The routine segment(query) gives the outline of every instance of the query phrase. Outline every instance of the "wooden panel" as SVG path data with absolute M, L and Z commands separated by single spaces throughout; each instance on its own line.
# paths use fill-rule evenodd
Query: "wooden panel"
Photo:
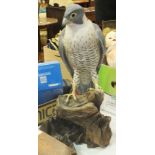
M 72 155 L 71 149 L 67 146 L 61 142 L 51 136 L 50 136 L 44 132 L 43 132 L 39 130 L 38 135 L 38 155 Z

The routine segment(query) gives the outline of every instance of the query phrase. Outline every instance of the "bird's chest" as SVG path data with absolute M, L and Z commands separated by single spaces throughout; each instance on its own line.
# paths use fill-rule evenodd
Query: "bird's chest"
M 93 59 L 95 55 L 96 48 L 97 42 L 94 31 L 90 26 L 89 26 L 85 28 L 81 28 L 77 30 L 73 29 L 66 29 L 66 34 L 64 39 L 66 52 L 70 62 L 74 67 L 84 67 L 90 65 L 91 61 L 91 59 Z
M 75 50 L 79 49 L 81 50 L 90 49 L 95 42 L 96 41 L 95 34 L 93 27 L 89 26 L 86 26 L 82 27 L 74 27 L 68 28 L 67 26 L 64 39 L 66 48 L 70 51 L 69 47 L 70 48 L 74 48 Z

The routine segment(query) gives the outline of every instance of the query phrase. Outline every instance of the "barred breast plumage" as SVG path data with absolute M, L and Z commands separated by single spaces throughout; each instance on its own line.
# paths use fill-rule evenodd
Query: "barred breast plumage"
M 78 69 L 82 69 L 92 67 L 96 67 L 99 61 L 99 50 L 98 41 L 94 36 L 96 35 L 95 32 L 94 28 L 91 22 L 88 21 L 85 25 L 79 26 L 74 26 L 74 29 L 67 27 L 66 28 L 64 39 L 65 43 L 65 48 L 67 52 L 67 57 L 68 57 L 70 62 L 73 66 L 74 68 Z
M 64 42 L 66 53 L 66 55 L 70 64 L 71 64 L 74 70 L 74 75 L 75 73 L 74 80 L 75 80 L 77 84 L 87 85 L 87 88 L 90 84 L 92 80 L 92 76 L 91 71 L 96 71 L 96 69 L 98 65 L 100 57 L 99 50 L 99 45 L 98 39 L 97 39 L 95 30 L 92 24 L 88 19 L 86 23 L 79 26 L 80 25 L 70 25 L 70 27 L 66 27 L 64 38 Z

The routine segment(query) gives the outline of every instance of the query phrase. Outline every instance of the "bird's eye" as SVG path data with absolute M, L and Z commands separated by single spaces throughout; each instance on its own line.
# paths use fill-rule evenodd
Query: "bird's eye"
M 71 16 L 71 18 L 74 18 L 77 14 L 76 13 L 72 13 Z

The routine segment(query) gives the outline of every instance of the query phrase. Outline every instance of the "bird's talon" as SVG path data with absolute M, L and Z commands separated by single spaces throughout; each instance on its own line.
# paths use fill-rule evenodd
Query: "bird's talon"
M 92 91 L 94 90 L 94 88 L 90 88 L 87 90 Z
M 75 95 L 73 95 L 73 99 L 76 100 L 77 99 Z
M 76 98 L 75 94 L 71 93 L 72 94 L 68 94 L 67 97 L 66 101 L 67 103 L 72 95 L 73 97 L 73 99 L 76 100 Z
M 101 86 L 97 84 L 95 87 L 95 90 L 99 92 L 103 93 L 103 90 Z
M 103 93 L 104 92 L 102 88 L 100 87 L 99 86 L 96 90 L 101 93 Z

